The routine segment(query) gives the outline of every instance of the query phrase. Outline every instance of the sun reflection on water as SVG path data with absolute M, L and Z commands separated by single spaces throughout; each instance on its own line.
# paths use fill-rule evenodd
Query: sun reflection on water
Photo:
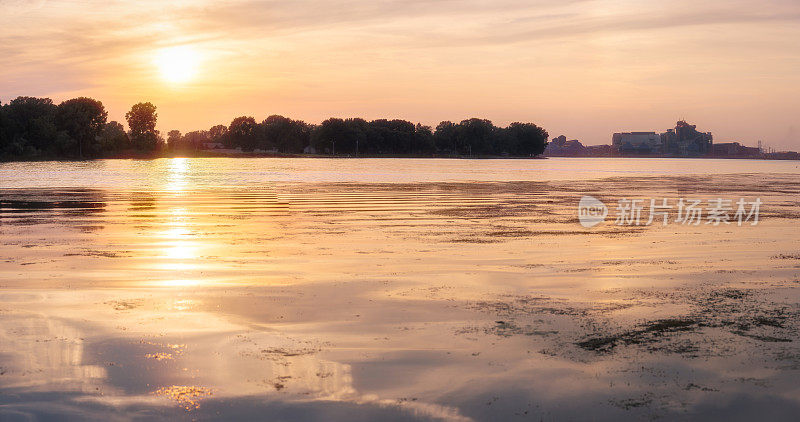
M 195 247 L 191 243 L 183 241 L 176 241 L 165 243 L 164 251 L 163 255 L 165 258 L 179 260 L 188 260 L 196 258 Z M 182 263 L 186 266 L 190 264 Z
M 213 391 L 208 388 L 200 386 L 185 386 L 173 385 L 173 386 L 161 388 L 154 392 L 155 395 L 168 398 L 176 402 L 187 411 L 194 410 L 200 407 L 200 403 L 202 399 L 213 395 Z
M 190 226 L 191 212 L 186 207 L 176 206 L 165 211 L 168 217 L 162 230 L 157 232 L 157 237 L 164 241 L 159 244 L 162 251 L 157 255 L 165 261 L 156 265 L 160 269 L 176 272 L 169 278 L 159 283 L 162 287 L 186 287 L 200 285 L 200 281 L 189 274 L 198 269 L 197 261 L 199 245 L 196 241 L 190 240 L 196 234 Z M 168 161 L 168 175 L 165 190 L 176 197 L 186 196 L 186 190 L 189 183 L 187 176 L 189 169 L 188 160 L 184 158 L 173 158 Z
M 183 191 L 186 187 L 188 183 L 186 175 L 189 169 L 187 158 L 173 158 L 169 160 L 168 169 L 168 174 L 166 190 L 172 192 L 179 191 Z
M 165 280 L 159 284 L 166 287 L 187 287 L 196 286 L 200 284 L 200 280 L 192 279 L 171 279 L 169 280 Z

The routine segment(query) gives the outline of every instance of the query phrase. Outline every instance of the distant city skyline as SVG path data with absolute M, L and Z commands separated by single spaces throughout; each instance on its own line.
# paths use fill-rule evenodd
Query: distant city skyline
M 124 115 L 136 102 L 149 101 L 158 106 L 158 129 L 189 131 L 231 122 L 236 116 L 249 115 L 260 121 L 274 113 L 316 124 L 329 117 L 399 118 L 434 126 L 441 121 L 482 117 L 502 127 L 513 121 L 534 122 L 548 130 L 551 138 L 562 134 L 588 145 L 610 144 L 613 132 L 664 131 L 683 119 L 714 134 L 714 142 L 735 141 L 753 147 L 760 141 L 777 150 L 800 150 L 800 129 L 795 122 L 800 106 L 800 4 L 795 0 L 711 0 L 706 2 L 637 0 L 443 1 L 301 0 L 290 2 L 227 1 L 131 2 L 87 0 L 81 2 L 4 0 L 0 2 L 0 58 L 0 101 L 5 104 L 17 96 L 50 97 L 56 102 L 84 95 L 102 100 L 112 120 L 124 122 Z

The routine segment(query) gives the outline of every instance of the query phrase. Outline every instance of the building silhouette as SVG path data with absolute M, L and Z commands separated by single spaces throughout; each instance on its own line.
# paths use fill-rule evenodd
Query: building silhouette
M 712 148 L 713 156 L 718 157 L 727 157 L 750 158 L 761 157 L 762 155 L 761 149 L 757 147 L 747 147 L 742 145 L 738 142 L 727 142 L 725 143 L 718 143 L 713 145 Z
M 677 122 L 675 128 L 669 129 L 665 132 L 660 134 L 656 132 L 628 132 L 614 133 L 612 137 L 612 148 L 615 153 L 622 155 L 651 155 L 674 156 L 703 156 L 712 153 L 713 137 L 710 132 L 701 132 L 697 130 L 696 125 L 691 125 L 682 120 Z
M 622 133 L 614 133 L 612 137 L 612 146 L 615 150 L 624 155 L 639 155 L 662 154 L 662 138 L 655 132 L 624 132 Z
M 690 125 L 686 121 L 682 120 L 676 123 L 676 127 L 661 134 L 662 143 L 664 147 L 663 153 L 667 155 L 682 156 L 690 156 L 707 155 L 712 151 L 713 137 L 710 132 L 701 132 L 696 129 L 696 125 Z

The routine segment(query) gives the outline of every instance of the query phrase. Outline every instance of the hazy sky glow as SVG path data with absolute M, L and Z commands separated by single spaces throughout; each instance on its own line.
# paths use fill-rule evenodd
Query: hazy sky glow
M 0 102 L 22 95 L 49 96 L 56 102 L 79 95 L 102 99 L 112 119 L 119 120 L 134 102 L 150 101 L 158 106 L 160 131 L 202 129 L 248 114 L 260 120 L 273 113 L 316 122 L 328 117 L 402 118 L 434 125 L 440 121 L 482 116 L 503 125 L 513 121 L 530 121 L 544 126 L 552 136 L 563 134 L 589 144 L 610 143 L 611 132 L 623 130 L 665 130 L 682 117 L 715 134 L 715 141 L 737 140 L 753 145 L 760 139 L 779 149 L 800 149 L 800 4 L 797 0 L 527 0 L 370 0 L 200 1 L 110 0 L 48 1 L 0 0 Z M 164 52 L 179 51 L 195 63 L 186 78 L 181 72 L 165 77 Z

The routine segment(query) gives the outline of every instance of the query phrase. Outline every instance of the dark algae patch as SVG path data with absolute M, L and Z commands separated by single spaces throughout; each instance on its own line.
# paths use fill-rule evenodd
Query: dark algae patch
M 609 336 L 591 338 L 578 342 L 577 345 L 586 350 L 601 352 L 608 351 L 621 344 L 627 345 L 651 343 L 657 341 L 666 334 L 682 331 L 689 331 L 699 327 L 699 322 L 693 319 L 664 319 L 646 324 L 643 328 L 632 330 Z

